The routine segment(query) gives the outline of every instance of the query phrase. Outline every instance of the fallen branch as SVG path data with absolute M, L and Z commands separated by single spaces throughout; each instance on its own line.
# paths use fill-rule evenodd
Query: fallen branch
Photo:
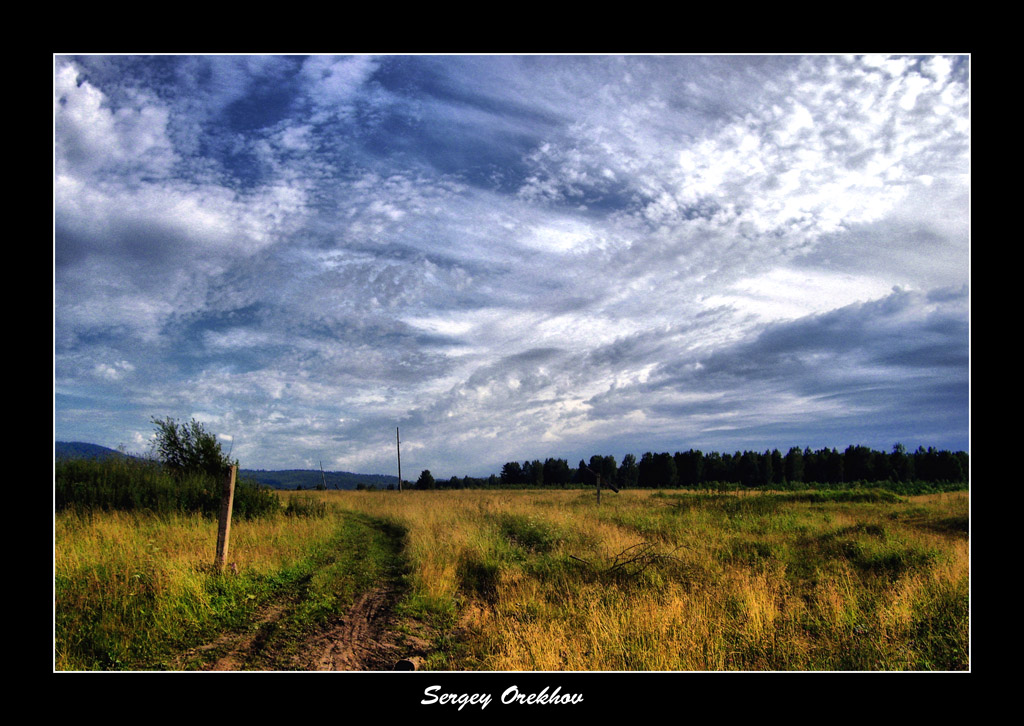
M 670 553 L 666 554 L 657 552 L 653 543 L 641 542 L 625 549 L 615 555 L 610 565 L 600 567 L 585 559 L 569 554 L 570 558 L 586 565 L 596 572 L 603 575 L 618 575 L 623 574 L 629 577 L 637 576 L 652 565 L 668 561 L 682 562 L 675 554 L 684 545 L 679 545 Z

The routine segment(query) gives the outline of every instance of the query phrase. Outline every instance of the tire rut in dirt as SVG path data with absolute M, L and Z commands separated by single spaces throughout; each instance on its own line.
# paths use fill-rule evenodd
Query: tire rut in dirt
M 325 671 L 351 671 L 390 670 L 403 654 L 392 629 L 392 609 L 398 593 L 391 587 L 377 587 L 359 596 L 342 621 L 327 629 L 306 643 L 305 668 Z
M 305 595 L 310 579 L 309 575 L 298 583 L 298 589 L 266 606 L 257 617 L 251 632 L 226 634 L 213 642 L 184 654 L 178 664 L 201 662 L 201 670 L 320 671 L 383 671 L 408 668 L 423 661 L 429 649 L 428 641 L 410 632 L 426 632 L 418 622 L 399 621 L 394 609 L 404 590 L 400 584 L 400 567 L 389 571 L 373 586 L 359 594 L 346 610 L 330 617 L 312 630 L 296 631 L 291 624 L 293 612 Z M 397 557 L 401 533 L 392 527 L 366 523 L 386 538 Z

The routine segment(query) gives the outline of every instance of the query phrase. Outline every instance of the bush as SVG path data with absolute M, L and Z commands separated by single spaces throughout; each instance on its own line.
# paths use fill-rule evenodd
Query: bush
M 216 511 L 219 495 L 207 480 L 197 477 L 177 479 L 155 462 L 128 458 L 120 459 L 111 458 L 103 460 L 63 460 L 55 463 L 55 507 L 58 512 L 68 508 L 108 510 L 148 510 L 158 512 L 181 511 Z
M 278 495 L 271 489 L 249 480 L 239 479 L 236 483 L 232 510 L 234 515 L 246 518 L 251 518 L 271 515 L 281 510 L 281 504 Z
M 233 462 L 222 451 L 221 446 L 215 435 L 206 431 L 202 425 L 193 418 L 188 424 L 181 424 L 170 418 L 163 420 L 151 419 L 157 428 L 154 450 L 155 454 L 167 469 L 176 477 L 180 478 L 199 473 L 215 477 L 221 477 L 227 474 L 231 466 L 237 466 L 237 462 Z
M 321 518 L 327 515 L 328 511 L 328 507 L 326 503 L 311 496 L 304 495 L 300 496 L 293 496 L 289 498 L 288 504 L 284 511 L 287 516 Z
M 222 452 L 219 442 L 194 419 L 189 424 L 180 424 L 169 418 L 165 420 L 153 419 L 158 431 L 153 451 L 160 461 L 124 456 L 98 460 L 63 460 L 55 463 L 55 507 L 58 512 L 72 507 L 86 510 L 143 510 L 161 513 L 178 512 L 197 512 L 207 516 L 218 516 L 224 480 L 232 466 L 238 466 Z M 276 493 L 251 481 L 237 480 L 235 488 L 232 514 L 245 518 L 264 516 L 280 511 L 281 505 Z

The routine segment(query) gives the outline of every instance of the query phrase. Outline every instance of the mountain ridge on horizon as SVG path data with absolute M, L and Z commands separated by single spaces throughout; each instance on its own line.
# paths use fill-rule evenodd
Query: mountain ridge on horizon
M 239 475 L 263 485 L 278 489 L 313 489 L 326 483 L 327 488 L 354 489 L 360 484 L 369 485 L 385 488 L 390 484 L 398 484 L 398 477 L 393 475 L 356 473 L 354 472 L 296 468 L 275 470 L 240 468 Z M 131 454 L 100 445 L 84 442 L 54 441 L 54 461 L 68 459 L 99 459 L 115 457 L 143 458 L 137 454 Z

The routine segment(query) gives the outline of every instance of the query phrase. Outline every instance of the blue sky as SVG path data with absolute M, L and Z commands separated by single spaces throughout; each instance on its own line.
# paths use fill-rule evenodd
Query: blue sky
M 969 450 L 970 186 L 969 58 L 964 56 L 425 55 L 293 56 L 54 56 L 54 438 L 148 450 L 152 417 L 197 418 L 248 468 L 318 468 L 392 474 L 395 427 L 402 427 L 403 471 L 429 469 L 438 477 L 491 474 L 506 461 L 662 451 L 867 446 L 888 451 L 895 444 Z

